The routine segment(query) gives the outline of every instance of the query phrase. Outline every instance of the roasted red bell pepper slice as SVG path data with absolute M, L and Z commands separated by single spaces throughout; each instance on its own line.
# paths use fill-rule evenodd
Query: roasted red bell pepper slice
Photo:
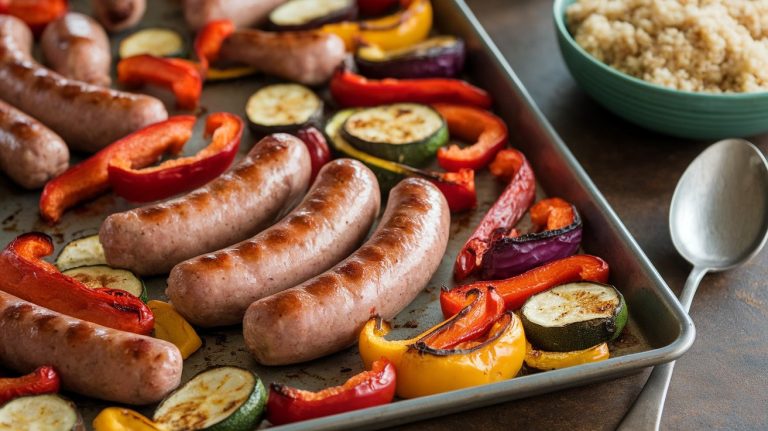
M 566 201 L 560 198 L 555 197 L 541 200 L 535 204 L 530 208 L 530 215 L 532 223 L 537 226 L 537 230 L 557 230 L 568 226 L 575 222 L 575 214 L 572 205 Z
M 95 197 L 109 190 L 108 165 L 113 158 L 130 159 L 132 167 L 144 167 L 157 162 L 164 153 L 178 154 L 192 135 L 195 120 L 195 116 L 174 116 L 165 121 L 154 124 L 133 133 L 111 144 L 84 161 L 70 168 L 46 184 L 39 203 L 41 216 L 47 221 L 53 223 L 58 222 L 65 210 L 77 204 Z
M 470 105 L 485 109 L 490 108 L 492 102 L 487 92 L 464 81 L 456 79 L 440 78 L 371 80 L 343 69 L 336 72 L 330 82 L 330 90 L 335 101 L 342 107 L 363 106 L 373 106 L 403 102 L 409 102 L 429 104 L 440 103 L 449 103 Z
M 238 151 L 243 129 L 243 120 L 234 114 L 222 112 L 209 115 L 206 121 L 205 135 L 212 136 L 211 144 L 193 156 L 168 160 L 156 166 L 139 169 L 134 168 L 134 164 L 129 155 L 121 154 L 111 159 L 108 167 L 109 183 L 116 194 L 129 200 L 137 202 L 144 202 L 163 199 L 202 186 L 222 173 L 231 165 Z
M 194 42 L 194 47 L 195 53 L 200 63 L 203 74 L 208 70 L 210 63 L 217 60 L 221 47 L 225 39 L 235 31 L 235 27 L 232 21 L 227 19 L 209 21 L 198 33 Z
M 488 288 L 483 288 L 466 291 L 465 301 L 469 301 L 471 297 L 475 297 L 470 304 L 462 309 L 441 326 L 419 340 L 423 345 L 433 349 L 451 349 L 464 342 L 480 337 L 485 334 L 505 310 L 505 301 L 492 287 Z
M 331 160 L 331 153 L 327 142 L 324 136 L 320 131 L 313 127 L 310 127 L 299 130 L 295 135 L 304 142 L 310 154 L 312 171 L 311 175 L 310 184 L 313 183 L 320 169 Z
M 514 149 L 502 149 L 497 154 L 489 166 L 489 171 L 499 180 L 506 182 L 510 182 L 520 168 L 521 164 L 520 152 Z
M 179 109 L 196 109 L 202 92 L 202 85 L 203 79 L 197 64 L 184 59 L 158 57 L 146 54 L 125 58 L 120 60 L 117 66 L 118 81 L 123 84 L 131 86 L 139 86 L 147 84 L 153 84 L 170 89 L 174 94 Z
M 503 280 L 477 282 L 457 287 L 450 290 L 442 289 L 440 297 L 440 303 L 444 316 L 449 317 L 461 311 L 468 303 L 467 294 L 474 289 L 481 289 L 493 286 L 504 299 L 506 310 L 518 310 L 530 296 L 564 283 L 579 281 L 590 281 L 606 283 L 609 275 L 609 267 L 607 263 L 598 257 L 590 255 L 575 255 L 548 263 L 516 276 Z
M 454 145 L 440 148 L 437 153 L 438 164 L 447 171 L 457 171 L 462 168 L 475 170 L 485 168 L 506 144 L 508 134 L 506 125 L 499 117 L 487 111 L 468 106 L 445 104 L 432 105 L 445 119 L 452 138 L 458 138 L 473 145 L 464 148 Z
M 454 267 L 454 278 L 458 281 L 465 279 L 479 268 L 484 254 L 488 247 L 492 238 L 496 236 L 509 234 L 520 219 L 533 202 L 536 187 L 534 173 L 527 160 L 521 152 L 511 149 L 509 154 L 517 154 L 517 170 L 511 181 L 493 205 L 485 215 L 476 229 L 458 253 Z
M 359 12 L 363 15 L 370 16 L 374 16 L 381 15 L 390 11 L 399 3 L 399 0 L 357 0 L 357 4 Z
M 267 405 L 267 418 L 272 424 L 277 425 L 326 416 L 374 406 L 390 403 L 394 397 L 396 386 L 396 369 L 389 360 L 383 358 L 374 362 L 370 371 L 365 371 L 352 377 L 341 386 L 330 387 L 318 392 L 312 392 L 298 389 L 280 384 L 271 384 Z
M 22 20 L 28 25 L 35 35 L 41 34 L 47 24 L 57 19 L 65 14 L 68 9 L 68 0 L 12 0 L 4 2 L 0 0 L 0 13 L 8 14 L 16 17 Z
M 90 289 L 77 280 L 61 273 L 56 267 L 41 259 L 53 253 L 54 249 L 51 238 L 44 234 L 35 232 L 21 235 L 12 241 L 0 254 L 0 290 L 24 300 L 66 315 L 115 329 L 141 334 L 150 334 L 154 325 L 154 319 L 151 310 L 138 298 L 125 292 L 118 295 L 110 292 L 114 289 Z
M 450 172 L 442 173 L 432 172 L 436 177 L 426 177 L 440 189 L 446 198 L 451 212 L 460 212 L 468 210 L 475 207 L 477 203 L 477 198 L 475 186 L 475 174 L 474 170 L 468 169 L 462 169 L 457 172 Z
M 52 366 L 40 366 L 31 373 L 17 378 L 0 378 L 0 405 L 19 397 L 34 395 L 38 395 L 58 392 L 60 385 L 60 377 Z

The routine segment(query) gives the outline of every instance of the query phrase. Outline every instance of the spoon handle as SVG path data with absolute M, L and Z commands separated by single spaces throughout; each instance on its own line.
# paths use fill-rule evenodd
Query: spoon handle
M 675 363 L 675 361 L 655 366 L 639 396 L 617 429 L 617 431 L 658 431 L 660 424 L 665 400 Z M 690 309 L 693 297 L 703 277 L 709 269 L 700 267 L 694 267 L 688 277 L 680 297 L 681 305 L 687 313 Z

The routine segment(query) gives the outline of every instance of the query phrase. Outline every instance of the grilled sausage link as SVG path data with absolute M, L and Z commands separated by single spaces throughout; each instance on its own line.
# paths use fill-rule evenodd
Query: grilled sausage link
M 69 159 L 69 151 L 65 143 L 60 137 L 36 120 L 0 100 L 0 171 L 4 172 L 14 181 L 21 186 L 28 189 L 34 189 L 42 187 L 47 181 L 62 172 L 68 167 Z
M 70 12 L 47 25 L 41 37 L 41 44 L 43 55 L 52 69 L 68 78 L 96 85 L 110 86 L 110 75 L 111 57 L 109 39 L 102 27 L 90 17 L 79 13 Z
M 318 85 L 330 79 L 336 69 L 344 60 L 346 55 L 344 43 L 337 35 L 316 31 L 278 32 L 265 32 L 257 30 L 238 30 L 227 38 L 222 45 L 219 57 L 221 60 L 248 64 L 267 74 L 308 85 Z
M 40 121 L 64 139 L 71 149 L 94 152 L 134 131 L 167 118 L 167 112 L 161 101 L 152 97 L 117 91 L 65 78 L 57 73 L 43 67 L 31 58 L 32 35 L 28 27 L 19 19 L 6 15 L 0 15 L 0 98 Z
M 112 329 L 61 314 L 20 299 L 0 290 L 0 363 L 22 373 L 28 372 L 41 365 L 52 365 L 60 375 L 65 388 L 87 396 L 122 403 L 140 405 L 157 402 L 179 385 L 183 366 L 180 352 L 174 345 L 162 340 Z
M 309 153 L 302 141 L 288 134 L 273 134 L 262 139 L 234 169 L 204 186 L 178 198 L 120 213 L 110 215 L 102 224 L 99 235 L 108 263 L 113 266 L 129 269 L 143 275 L 166 273 L 179 262 L 226 247 L 252 236 L 271 224 L 284 211 L 294 205 L 307 190 L 311 170 Z
M 92 0 L 92 6 L 95 17 L 104 27 L 108 31 L 112 33 L 128 29 L 136 25 L 142 18 L 146 9 L 146 0 Z
M 330 270 L 293 288 L 255 302 L 247 309 L 243 323 L 244 336 L 247 347 L 259 363 L 267 365 L 281 365 L 307 361 L 336 352 L 354 343 L 361 328 L 372 316 L 379 315 L 388 319 L 393 317 L 409 304 L 426 285 L 440 264 L 447 245 L 450 223 L 450 214 L 445 198 L 435 186 L 424 180 L 412 178 L 401 181 L 390 193 L 388 204 L 377 229 L 366 243 L 349 257 Z
M 247 308 L 252 302 L 298 284 L 328 269 L 352 253 L 365 237 L 379 212 L 380 192 L 375 175 L 360 162 L 350 159 L 340 159 L 329 163 L 321 170 L 312 188 L 299 206 L 277 224 L 249 239 L 226 249 L 191 259 L 176 265 L 170 273 L 166 293 L 178 311 L 194 324 L 205 327 L 229 325 L 240 323 Z
M 183 4 L 184 14 L 186 20 L 191 29 L 196 30 L 200 28 L 210 21 L 224 19 L 229 19 L 238 27 L 253 27 L 265 21 L 269 13 L 287 0 L 184 0 Z

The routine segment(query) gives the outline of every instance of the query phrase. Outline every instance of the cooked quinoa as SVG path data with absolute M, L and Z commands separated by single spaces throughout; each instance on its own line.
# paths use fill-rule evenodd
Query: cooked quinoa
M 711 92 L 748 92 L 768 90 L 768 0 L 578 0 L 567 9 L 568 25 L 577 43 L 599 60 L 621 71 L 653 83 L 681 90 Z

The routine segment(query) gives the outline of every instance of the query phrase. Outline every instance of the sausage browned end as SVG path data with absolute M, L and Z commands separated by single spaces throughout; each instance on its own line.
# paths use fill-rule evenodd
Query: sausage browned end
M 30 189 L 40 188 L 49 180 L 64 171 L 68 167 L 69 159 L 69 151 L 63 140 L 56 134 L 36 120 L 0 100 L 0 171 L 4 172 L 15 182 L 21 186 Z
M 337 159 L 322 168 L 312 188 L 299 206 L 278 223 L 247 240 L 228 248 L 188 260 L 177 265 L 171 271 L 166 292 L 177 310 L 194 324 L 205 327 L 229 325 L 240 323 L 248 306 L 255 301 L 294 286 L 330 268 L 353 252 L 364 239 L 378 214 L 380 206 L 380 192 L 375 175 L 363 163 L 350 159 Z
M 146 0 L 92 0 L 92 6 L 95 17 L 109 32 L 118 32 L 135 26 L 142 18 L 146 9 Z
M 247 347 L 259 363 L 267 365 L 281 365 L 307 361 L 336 352 L 354 343 L 362 326 L 373 316 L 379 315 L 387 319 L 392 318 L 411 302 L 426 285 L 438 267 L 446 249 L 449 234 L 450 214 L 445 198 L 435 186 L 424 180 L 412 178 L 401 182 L 390 192 L 389 201 L 379 226 L 368 241 L 349 257 L 330 270 L 298 286 L 255 302 L 247 309 L 243 324 L 244 336 Z
M 0 363 L 22 373 L 26 373 L 41 365 L 51 364 L 60 375 L 65 388 L 87 396 L 122 403 L 140 405 L 158 402 L 180 383 L 183 361 L 179 350 L 172 344 L 162 340 L 112 329 L 61 314 L 20 299 L 0 290 Z
M 99 235 L 108 263 L 113 266 L 128 269 L 143 275 L 167 273 L 179 262 L 226 247 L 250 237 L 268 226 L 288 208 L 297 203 L 308 187 L 311 168 L 309 153 L 301 140 L 288 134 L 273 134 L 262 139 L 234 169 L 204 186 L 178 198 L 120 213 L 110 215 L 102 224 Z
M 224 41 L 219 56 L 221 60 L 247 64 L 264 73 L 308 85 L 317 85 L 329 80 L 339 65 L 344 61 L 346 54 L 344 41 L 336 35 L 314 31 L 280 32 L 267 32 L 246 29 L 236 31 Z
M 68 78 L 96 85 L 105 86 L 110 86 L 110 75 L 111 57 L 109 40 L 103 28 L 93 19 L 85 15 L 74 12 L 69 12 L 46 26 L 41 38 L 42 51 L 47 63 L 55 71 Z
M 19 19 L 6 15 L 0 15 L 0 98 L 40 121 L 64 139 L 71 149 L 94 152 L 134 131 L 167 118 L 167 112 L 161 101 L 153 97 L 117 91 L 66 78 L 36 63 L 31 57 L 32 35 L 28 27 Z
M 269 13 L 278 6 L 288 0 L 184 0 L 183 4 L 184 14 L 186 20 L 190 28 L 196 30 L 200 28 L 210 21 L 222 19 L 229 19 L 238 27 L 250 27 L 255 26 L 265 21 Z

